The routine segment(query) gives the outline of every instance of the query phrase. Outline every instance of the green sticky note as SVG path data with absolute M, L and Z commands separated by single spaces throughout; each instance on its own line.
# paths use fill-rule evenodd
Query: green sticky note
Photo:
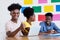
M 51 0 L 52 3 L 59 2 L 60 2 L 60 0 Z
M 35 13 L 37 13 L 41 12 L 41 6 L 35 6 L 31 7 L 33 8 Z

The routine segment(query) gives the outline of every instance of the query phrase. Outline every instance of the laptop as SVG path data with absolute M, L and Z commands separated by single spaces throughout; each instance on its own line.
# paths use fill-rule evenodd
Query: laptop
M 28 36 L 37 36 L 38 35 L 40 30 L 40 26 L 39 25 L 35 25 L 31 27 L 29 32 Z

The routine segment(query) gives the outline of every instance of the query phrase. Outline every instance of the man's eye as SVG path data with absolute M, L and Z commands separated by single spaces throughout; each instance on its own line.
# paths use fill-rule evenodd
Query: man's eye
M 18 12 L 17 14 L 19 14 Z
M 18 12 L 17 14 L 19 14 Z
M 12 13 L 15 14 L 15 12 Z

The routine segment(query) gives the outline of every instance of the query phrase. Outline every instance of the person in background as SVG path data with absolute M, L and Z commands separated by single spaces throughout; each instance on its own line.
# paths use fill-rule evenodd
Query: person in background
M 23 31 L 24 32 L 23 24 L 22 24 L 20 20 L 18 20 L 20 13 L 21 5 L 13 3 L 14 4 L 11 4 L 8 8 L 8 9 L 10 12 L 11 18 L 6 24 L 6 33 L 7 37 L 19 37 L 20 36 L 20 32 Z
M 51 34 L 56 33 L 60 33 L 60 29 L 56 26 L 56 24 L 52 22 L 53 18 L 53 14 L 48 12 L 48 13 L 45 14 L 46 20 L 40 23 L 40 27 L 41 26 L 39 34 L 48 34 L 53 33 Z
M 32 22 L 36 21 L 35 20 L 34 9 L 29 7 L 27 8 L 23 11 L 23 15 L 25 16 L 27 20 L 23 22 L 26 33 L 25 34 L 22 30 L 23 35 L 27 36 L 29 32 L 30 28 L 32 24 Z

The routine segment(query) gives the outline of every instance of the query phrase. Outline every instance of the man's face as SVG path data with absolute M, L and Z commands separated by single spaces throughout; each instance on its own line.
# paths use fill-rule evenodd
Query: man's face
M 18 9 L 14 9 L 16 10 L 11 11 L 10 15 L 11 15 L 13 19 L 18 19 L 20 12 Z
M 52 19 L 52 17 L 50 16 L 46 16 L 46 23 L 49 24 L 51 23 Z

